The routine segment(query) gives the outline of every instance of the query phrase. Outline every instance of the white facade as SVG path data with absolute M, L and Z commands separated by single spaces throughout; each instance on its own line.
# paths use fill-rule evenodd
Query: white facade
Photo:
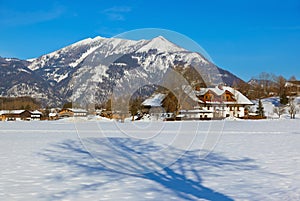
M 195 91 L 196 96 L 199 98 L 198 102 L 198 106 L 193 110 L 181 110 L 178 116 L 179 118 L 194 119 L 220 119 L 228 117 L 232 117 L 241 118 L 246 115 L 246 107 L 254 104 L 250 100 L 238 91 L 230 87 L 224 86 L 220 86 L 213 88 L 204 88 L 199 91 Z

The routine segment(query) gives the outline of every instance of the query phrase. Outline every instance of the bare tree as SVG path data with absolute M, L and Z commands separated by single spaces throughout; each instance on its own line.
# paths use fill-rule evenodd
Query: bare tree
M 281 75 L 276 78 L 277 89 L 277 93 L 280 97 L 281 95 L 286 93 L 286 79 L 282 76 Z
M 281 105 L 279 106 L 274 108 L 274 113 L 278 115 L 279 119 L 283 113 L 284 115 L 285 110 L 285 106 Z
M 237 89 L 239 91 L 244 95 L 248 97 L 249 97 L 249 96 L 251 92 L 250 87 L 252 86 L 247 83 L 241 80 L 237 80 L 239 81 L 235 81 L 233 85 L 233 88 Z
M 270 92 L 270 86 L 272 75 L 268 73 L 264 72 L 262 72 L 259 76 L 259 78 L 260 84 L 264 92 L 264 94 L 268 96 Z
M 289 98 L 289 103 L 288 108 L 289 106 L 289 112 L 291 119 L 295 119 L 295 118 L 297 111 L 297 107 L 295 101 L 296 100 L 292 97 Z

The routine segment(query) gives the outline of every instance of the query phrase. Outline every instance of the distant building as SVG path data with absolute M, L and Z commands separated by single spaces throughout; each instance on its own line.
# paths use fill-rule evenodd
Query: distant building
M 166 96 L 166 94 L 164 94 L 158 93 L 160 94 L 155 94 L 149 98 L 142 102 L 143 109 L 142 112 L 150 115 L 152 120 L 153 119 L 155 120 L 162 119 L 170 118 L 174 115 L 171 113 L 166 113 L 162 107 L 162 103 Z
M 87 115 L 87 110 L 75 108 L 65 108 L 61 110 L 58 115 L 60 115 L 58 116 L 62 118 L 69 117 L 86 117 Z
M 1 120 L 4 121 L 12 121 L 27 120 L 27 121 L 31 120 L 31 117 L 32 113 L 30 111 L 26 110 L 1 110 L 0 112 Z
M 300 95 L 300 81 L 288 81 L 285 86 L 286 86 L 288 92 L 292 95 Z
M 33 111 L 31 113 L 31 120 L 41 120 L 41 119 L 43 115 L 43 113 L 37 110 Z
M 48 119 L 51 120 L 55 120 L 59 119 L 59 117 L 58 113 L 54 112 L 50 112 L 48 116 Z

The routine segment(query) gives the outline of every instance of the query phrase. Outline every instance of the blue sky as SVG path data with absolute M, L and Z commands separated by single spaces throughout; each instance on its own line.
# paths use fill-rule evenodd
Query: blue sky
M 66 0 L 59 1 L 39 0 L 29 0 L 25 1 L 13 0 L 0 0 L 0 57 L 16 57 L 24 59 L 37 57 L 55 50 L 85 38 L 98 36 L 111 37 L 126 31 L 144 28 L 158 28 L 167 29 L 181 33 L 192 39 L 203 47 L 217 65 L 232 72 L 246 81 L 262 72 L 266 72 L 283 75 L 287 78 L 294 75 L 300 80 L 300 0 L 273 1 L 265 0 L 194 0 L 178 1 L 156 0 L 149 1 L 135 0 L 117 0 L 113 1 L 101 0 L 72 1 Z

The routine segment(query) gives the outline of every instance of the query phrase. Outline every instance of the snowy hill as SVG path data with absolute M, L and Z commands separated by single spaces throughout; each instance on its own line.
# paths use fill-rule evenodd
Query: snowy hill
M 283 106 L 280 104 L 280 100 L 279 97 L 268 97 L 270 98 L 265 98 L 261 100 L 263 105 L 265 114 L 267 118 L 279 118 L 278 113 L 277 115 L 274 111 L 275 108 L 280 106 L 284 108 L 284 111 L 282 115 L 281 114 L 281 118 L 285 118 L 288 119 L 290 118 L 289 111 L 289 106 Z M 297 113 L 299 113 L 300 111 L 300 97 L 295 97 L 294 102 L 295 106 L 298 111 Z M 258 100 L 253 101 L 253 102 L 255 105 L 250 108 L 251 112 L 255 112 L 257 110 L 258 104 Z M 300 117 L 300 114 L 297 114 L 296 117 Z
M 161 36 L 148 40 L 138 40 L 138 41 L 115 38 L 105 38 L 99 37 L 86 39 L 35 59 L 26 62 L 27 70 L 36 75 L 38 80 L 43 82 L 38 85 L 40 89 L 56 92 L 46 96 L 47 93 L 41 95 L 51 103 L 59 103 L 68 100 L 72 100 L 80 98 L 86 90 L 91 88 L 89 82 L 94 84 L 93 93 L 93 97 L 100 103 L 107 100 L 107 98 L 115 86 L 126 85 L 132 85 L 129 80 L 138 80 L 142 83 L 148 83 L 158 78 L 163 79 L 163 77 L 168 70 L 177 67 L 184 69 L 190 68 L 194 68 L 199 72 L 206 83 L 213 84 L 219 84 L 221 81 L 231 86 L 234 81 L 241 80 L 229 72 L 219 68 L 210 62 L 199 53 L 188 51 L 167 40 Z M 32 86 L 27 87 L 32 91 Z M 9 93 L 2 93 L 5 95 Z

